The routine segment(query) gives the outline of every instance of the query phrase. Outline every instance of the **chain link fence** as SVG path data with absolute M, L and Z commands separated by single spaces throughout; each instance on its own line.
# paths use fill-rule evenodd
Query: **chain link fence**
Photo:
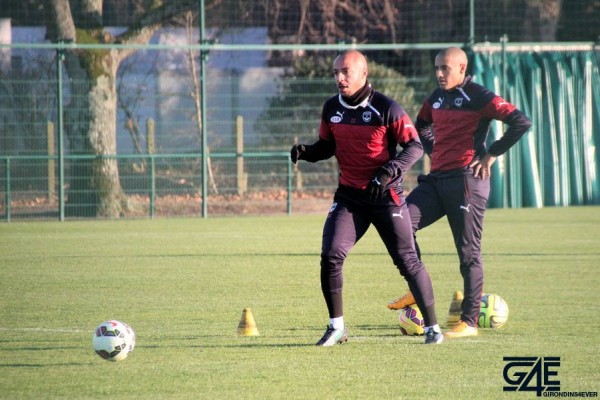
M 518 53 L 533 54 L 550 49 L 589 53 L 590 74 L 598 76 L 598 48 L 590 38 L 598 29 L 582 8 L 580 23 L 571 33 L 579 42 L 560 43 L 565 12 L 560 2 L 495 2 L 475 6 L 475 2 L 417 2 L 406 5 L 388 2 L 344 3 L 327 8 L 325 2 L 309 2 L 306 9 L 284 2 L 248 2 L 190 2 L 188 14 L 177 13 L 174 19 L 164 7 L 160 26 L 142 43 L 126 43 L 136 19 L 149 13 L 140 2 L 127 2 L 130 11 L 118 13 L 118 2 L 105 2 L 102 37 L 88 38 L 96 30 L 78 28 L 75 42 L 47 40 L 52 34 L 49 27 L 27 23 L 34 17 L 15 3 L 12 18 L 0 19 L 0 218 L 7 220 L 31 218 L 124 218 L 326 212 L 338 181 L 336 160 L 294 166 L 289 163 L 289 149 L 294 142 L 311 143 L 317 139 L 321 105 L 336 92 L 330 65 L 338 51 L 352 47 L 362 50 L 370 61 L 370 79 L 376 89 L 397 100 L 413 118 L 430 90 L 434 89 L 433 58 L 438 50 L 451 44 L 490 54 L 528 45 Z M 471 68 L 484 84 L 504 79 L 511 88 L 520 72 L 504 75 L 497 68 L 492 79 L 472 62 Z M 427 169 L 426 157 L 408 173 L 407 190 L 413 189 L 417 175 Z M 568 196 L 553 205 L 596 203 L 596 193 L 574 201 Z M 593 107 L 589 114 L 592 143 L 598 138 Z M 592 80 L 590 103 L 597 109 L 598 80 Z M 535 202 L 513 201 L 508 206 L 540 206 Z M 522 107 L 529 97 L 510 99 Z M 579 72 L 569 78 L 583 82 Z M 508 31 L 510 39 L 499 40 Z M 503 60 L 494 58 L 495 67 Z M 381 7 L 392 7 L 383 13 Z

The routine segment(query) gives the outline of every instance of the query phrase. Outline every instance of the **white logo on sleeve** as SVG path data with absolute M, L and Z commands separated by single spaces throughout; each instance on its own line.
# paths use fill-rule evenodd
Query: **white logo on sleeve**
M 393 217 L 398 217 L 402 219 L 404 218 L 402 214 L 402 208 L 399 213 L 392 213 L 392 217 L 395 218 Z

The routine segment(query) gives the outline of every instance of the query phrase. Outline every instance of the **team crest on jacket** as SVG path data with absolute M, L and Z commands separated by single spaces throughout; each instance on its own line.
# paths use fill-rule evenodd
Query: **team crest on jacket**
M 458 97 L 454 99 L 454 105 L 459 108 L 462 107 L 463 99 L 462 97 Z
M 367 123 L 371 121 L 372 115 L 371 111 L 365 111 L 364 113 L 363 111 L 362 117 L 363 121 Z
M 337 207 L 337 202 L 333 202 L 328 213 L 329 216 Z

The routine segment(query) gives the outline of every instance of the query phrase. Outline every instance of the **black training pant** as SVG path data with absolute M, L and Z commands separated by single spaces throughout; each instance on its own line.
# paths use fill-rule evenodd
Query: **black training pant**
M 433 173 L 418 178 L 418 186 L 407 196 L 407 201 L 414 234 L 419 230 L 428 226 L 446 215 L 458 254 L 460 271 L 464 282 L 464 297 L 461 319 L 471 326 L 477 326 L 483 287 L 483 263 L 481 253 L 481 246 L 483 227 L 483 221 L 490 189 L 490 183 L 489 179 L 476 178 L 470 169 L 446 173 Z M 419 252 L 419 248 L 415 238 L 415 245 Z
M 416 252 L 411 222 L 404 199 L 388 194 L 377 204 L 364 199 L 364 192 L 340 187 L 336 193 L 334 200 L 325 222 L 323 232 L 321 258 L 321 287 L 330 318 L 343 316 L 342 290 L 343 286 L 343 263 L 350 250 L 366 232 L 371 224 L 376 228 L 400 274 L 405 278 L 423 315 L 426 326 L 436 325 L 435 304 L 431 279 Z

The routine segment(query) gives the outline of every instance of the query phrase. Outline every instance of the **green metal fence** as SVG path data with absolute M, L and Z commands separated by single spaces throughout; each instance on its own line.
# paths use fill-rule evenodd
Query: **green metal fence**
M 115 218 L 227 215 L 259 213 L 325 212 L 337 182 L 336 161 L 291 166 L 287 156 L 291 144 L 316 140 L 322 102 L 336 91 L 331 76 L 331 61 L 338 51 L 356 47 L 369 57 L 370 78 L 376 88 L 397 100 L 413 118 L 429 92 L 434 88 L 433 59 L 439 48 L 462 45 L 471 55 L 470 69 L 476 80 L 498 92 L 532 117 L 533 130 L 495 164 L 490 202 L 491 207 L 536 207 L 599 203 L 597 142 L 599 138 L 599 47 L 589 40 L 597 39 L 599 7 L 590 0 L 477 2 L 473 0 L 413 2 L 304 2 L 220 1 L 136 2 L 92 2 L 82 9 L 75 3 L 32 1 L 28 2 L 8 1 L 0 10 L 0 217 L 5 220 L 29 218 Z M 413 187 L 417 174 L 428 170 L 426 157 L 407 175 L 407 190 Z M 503 125 L 494 122 L 490 140 L 501 135 Z
M 203 200 L 201 194 L 201 154 L 147 154 L 143 155 L 113 155 L 102 158 L 118 161 L 120 175 L 119 180 L 124 193 L 122 216 L 132 218 L 148 217 L 201 216 Z M 219 215 L 230 214 L 291 213 L 294 189 L 292 185 L 294 175 L 288 152 L 268 152 L 250 153 L 231 153 L 211 154 L 211 167 L 218 172 L 210 182 L 208 209 L 210 214 Z M 74 215 L 83 217 L 82 208 L 95 209 L 95 203 L 88 204 L 80 202 L 76 205 L 77 210 L 69 210 L 70 203 L 59 200 L 58 156 L 1 156 L 3 201 L 0 201 L 3 219 L 8 222 L 15 217 L 19 219 L 36 218 L 63 218 Z M 72 163 L 97 160 L 96 156 L 68 156 L 64 157 L 66 171 L 72 170 Z M 76 175 L 65 174 L 64 184 L 76 179 Z M 238 168 L 237 163 L 243 164 L 243 168 Z M 302 198 L 297 201 L 303 203 Z
M 61 53 L 81 49 L 113 49 L 119 45 L 15 44 L 10 49 L 33 52 L 31 68 L 0 76 L 0 217 L 5 220 L 30 218 L 132 218 L 308 212 L 326 212 L 338 178 L 335 161 L 291 166 L 287 152 L 294 142 L 311 142 L 316 139 L 322 101 L 336 92 L 327 65 L 252 66 L 252 59 L 273 51 L 305 54 L 304 60 L 330 60 L 341 48 L 358 48 L 370 58 L 372 77 L 376 88 L 395 98 L 414 117 L 427 93 L 434 87 L 432 57 L 441 48 L 461 43 L 354 45 L 237 45 L 217 44 L 177 45 L 155 44 L 134 47 L 138 54 L 120 67 L 116 85 L 118 104 L 114 150 L 98 154 L 80 152 L 82 138 L 78 131 L 86 116 L 79 117 L 77 81 L 65 75 Z M 534 43 L 482 43 L 471 46 L 471 71 L 476 80 L 507 98 L 530 116 L 534 123 L 530 132 L 495 164 L 490 207 L 534 207 L 600 203 L 596 144 L 600 130 L 600 88 L 598 48 L 592 43 L 546 44 Z M 106 170 L 114 177 L 112 184 L 117 186 L 116 212 L 98 213 L 103 188 L 94 184 L 94 173 Z M 200 104 L 184 57 L 191 51 L 200 63 L 203 52 L 210 54 L 205 65 L 205 87 Z M 396 52 L 404 53 L 414 65 L 401 73 L 390 66 L 398 63 Z M 425 159 L 409 172 L 407 190 L 411 189 L 418 174 L 427 170 Z M 490 140 L 502 133 L 502 124 L 495 123 Z

